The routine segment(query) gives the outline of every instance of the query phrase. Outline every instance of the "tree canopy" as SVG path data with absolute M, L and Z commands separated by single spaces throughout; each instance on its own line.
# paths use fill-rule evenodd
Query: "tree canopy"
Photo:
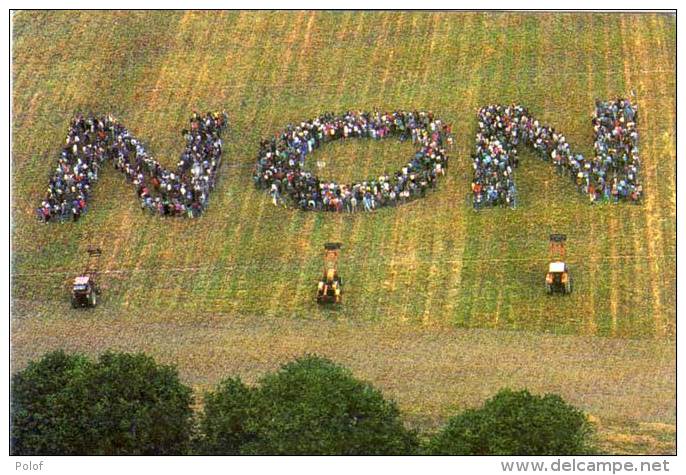
M 591 437 L 593 429 L 585 414 L 578 409 L 566 403 L 560 396 L 551 394 L 540 396 L 530 394 L 527 390 L 515 391 L 503 389 L 480 408 L 467 410 L 460 414 L 451 418 L 445 426 L 429 443 L 428 452 L 432 454 L 457 455 L 552 455 L 583 454 L 592 452 Z
M 103 353 L 97 362 L 92 362 L 82 355 L 68 355 L 61 351 L 46 354 L 40 361 L 30 363 L 25 370 L 13 375 L 11 391 L 11 428 L 12 452 L 17 455 L 41 454 L 78 455 L 145 455 L 180 454 L 186 451 L 192 428 L 192 391 L 180 383 L 176 369 L 170 366 L 159 365 L 150 357 L 143 354 Z
M 416 448 L 416 436 L 403 426 L 397 406 L 392 402 L 385 400 L 380 392 L 369 384 L 353 377 L 350 371 L 326 359 L 315 356 L 306 356 L 285 365 L 278 371 L 264 376 L 256 388 L 248 390 L 235 379 L 222 383 L 216 392 L 210 394 L 201 425 L 209 442 L 207 453 L 279 454 L 411 454 Z M 247 411 L 241 404 L 249 404 Z

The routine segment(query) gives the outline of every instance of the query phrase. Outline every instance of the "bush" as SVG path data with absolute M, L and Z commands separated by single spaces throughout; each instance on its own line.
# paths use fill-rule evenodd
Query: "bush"
M 208 455 L 232 455 L 239 454 L 242 446 L 254 438 L 254 434 L 248 432 L 246 426 L 250 411 L 254 404 L 255 390 L 248 387 L 238 378 L 231 378 L 221 382 L 215 391 L 206 393 L 204 399 L 204 408 L 200 421 L 200 437 L 198 443 L 197 452 Z
M 248 419 L 248 430 L 255 437 L 241 448 L 241 453 L 248 454 L 328 454 L 346 455 L 369 454 L 404 454 L 414 452 L 417 444 L 415 434 L 406 430 L 399 416 L 399 411 L 394 403 L 385 400 L 380 392 L 367 383 L 355 379 L 348 370 L 328 360 L 314 356 L 307 356 L 283 366 L 277 373 L 267 375 L 262 379 Z
M 469 410 L 450 419 L 444 429 L 430 440 L 427 452 L 436 455 L 557 455 L 585 454 L 594 452 L 590 441 L 593 431 L 592 426 L 583 412 L 566 403 L 557 395 L 534 396 L 527 391 L 515 391 L 504 389 L 478 409 Z
M 176 370 L 169 366 L 157 365 L 153 359 L 142 354 L 104 353 L 95 364 L 80 355 L 65 355 L 62 351 L 46 355 L 40 362 L 31 364 L 12 378 L 12 435 L 13 453 L 20 455 L 38 454 L 107 455 L 142 455 L 181 454 L 186 452 L 192 427 L 191 390 L 179 382 Z

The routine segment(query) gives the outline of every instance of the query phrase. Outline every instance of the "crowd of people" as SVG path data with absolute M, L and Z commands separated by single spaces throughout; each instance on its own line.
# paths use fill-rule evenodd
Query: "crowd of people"
M 302 209 L 346 212 L 371 211 L 384 206 L 394 206 L 425 195 L 447 171 L 446 146 L 452 143 L 451 127 L 427 111 L 370 112 L 349 111 L 341 115 L 326 113 L 312 120 L 288 127 L 276 137 L 261 142 L 253 177 L 257 187 L 268 190 L 275 205 L 288 204 Z M 104 161 L 110 159 L 136 188 L 142 209 L 158 215 L 198 217 L 205 210 L 220 165 L 222 149 L 221 131 L 228 126 L 227 113 L 192 114 L 189 128 L 183 131 L 185 147 L 175 171 L 167 170 L 149 154 L 142 143 L 112 117 L 76 116 L 72 121 L 56 168 L 49 181 L 47 193 L 37 212 L 42 221 L 76 220 L 87 211 L 88 199 Z M 475 152 L 472 156 L 474 175 L 471 187 L 474 207 L 499 206 L 516 207 L 517 199 L 514 172 L 518 165 L 517 146 L 522 143 L 531 147 L 541 159 L 552 162 L 560 175 L 566 175 L 590 201 L 640 201 L 642 194 L 637 124 L 638 109 L 627 98 L 596 102 L 593 123 L 595 138 L 593 158 L 587 159 L 572 150 L 564 135 L 538 121 L 521 105 L 488 105 L 479 110 Z M 328 141 L 357 138 L 383 139 L 388 137 L 410 140 L 415 147 L 414 156 L 400 171 L 351 184 L 342 184 L 320 179 L 305 167 L 306 156 Z
M 596 101 L 596 105 L 593 123 L 596 139 L 594 145 L 595 157 L 590 168 L 594 173 L 584 173 L 583 180 L 592 201 L 611 199 L 615 201 L 624 200 L 637 203 L 641 200 L 643 192 L 639 177 L 641 163 L 639 156 L 639 137 L 637 127 L 638 109 L 637 105 L 632 105 L 629 99 L 618 99 L 614 101 Z
M 580 154 L 573 153 L 564 135 L 553 128 L 541 125 L 522 105 L 491 105 L 481 108 L 478 113 L 478 131 L 476 137 L 476 150 L 472 157 L 474 177 L 471 187 L 474 207 L 478 209 L 485 206 L 516 206 L 517 196 L 513 173 L 518 164 L 517 147 L 520 143 L 531 146 L 539 157 L 554 164 L 558 174 L 568 176 L 580 192 L 586 194 L 591 202 L 624 200 L 636 203 L 642 198 L 642 187 L 638 178 L 640 166 L 637 125 L 637 107 L 628 100 L 622 98 L 611 101 L 597 101 L 593 119 L 595 138 L 593 159 L 586 159 Z
M 304 210 L 318 210 L 340 212 L 372 211 L 382 206 L 394 206 L 425 195 L 426 191 L 435 187 L 439 177 L 445 174 L 448 159 L 445 148 L 452 140 L 450 125 L 443 122 L 430 112 L 421 111 L 371 112 L 350 111 L 340 115 L 328 113 L 295 126 L 289 126 L 279 135 L 261 142 L 253 177 L 257 188 L 269 190 L 274 205 L 288 204 Z M 416 149 L 413 157 L 402 169 L 392 174 L 384 173 L 375 178 L 350 184 L 342 184 L 321 180 L 305 168 L 306 157 L 323 144 L 334 140 L 358 138 L 381 139 L 394 136 L 402 140 L 411 140 Z
M 215 112 L 202 115 L 195 113 L 191 116 L 189 129 L 182 130 L 186 145 L 174 172 L 167 170 L 148 153 L 143 144 L 111 116 L 101 117 L 77 115 L 72 121 L 56 169 L 50 179 L 46 196 L 37 211 L 40 219 L 46 222 L 70 220 L 78 220 L 87 210 L 88 200 L 102 165 L 108 159 L 112 160 L 116 169 L 122 172 L 130 183 L 135 185 L 142 209 L 164 216 L 179 216 L 198 217 L 208 205 L 208 197 L 215 184 L 217 171 L 220 165 L 222 149 L 221 131 L 228 126 L 228 114 Z

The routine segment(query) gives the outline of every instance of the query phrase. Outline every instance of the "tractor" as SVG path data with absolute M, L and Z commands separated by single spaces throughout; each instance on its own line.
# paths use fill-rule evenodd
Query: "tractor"
M 342 244 L 336 242 L 325 243 L 324 267 L 323 276 L 318 284 L 316 297 L 317 303 L 322 304 L 335 303 L 340 304 L 342 300 L 342 280 L 339 275 L 337 267 L 339 255 Z
M 546 293 L 551 294 L 558 292 L 564 294 L 570 294 L 572 291 L 572 279 L 567 265 L 565 262 L 565 251 L 566 235 L 560 234 L 551 234 L 549 238 L 550 240 L 550 246 L 551 262 L 549 263 L 548 270 L 545 281 Z
M 71 304 L 73 308 L 94 308 L 97 304 L 97 296 L 101 292 L 96 280 L 97 276 L 99 259 L 102 253 L 99 248 L 90 247 L 87 249 L 88 255 L 88 262 L 85 271 L 80 275 L 74 278 L 71 294 Z

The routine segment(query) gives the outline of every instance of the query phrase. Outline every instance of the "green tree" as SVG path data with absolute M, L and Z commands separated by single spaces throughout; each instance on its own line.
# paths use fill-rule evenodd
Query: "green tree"
M 197 452 L 208 455 L 230 455 L 239 454 L 241 446 L 254 439 L 254 434 L 248 431 L 246 426 L 248 418 L 253 407 L 256 390 L 249 388 L 238 378 L 230 378 L 221 382 L 215 390 L 206 393 L 204 399 L 204 408 L 200 418 L 200 435 L 197 446 Z
M 80 408 L 80 402 L 72 399 L 67 390 L 75 380 L 82 381 L 85 373 L 91 369 L 92 363 L 82 355 L 68 355 L 61 350 L 45 354 L 41 360 L 30 362 L 26 368 L 12 376 L 10 391 L 10 438 L 11 452 L 15 455 L 72 455 L 85 453 L 90 442 L 82 437 L 87 426 L 87 420 L 81 420 L 83 414 Z
M 262 380 L 248 418 L 247 428 L 255 437 L 243 446 L 241 452 L 247 454 L 336 454 L 343 455 L 366 454 L 405 454 L 414 452 L 417 445 L 416 435 L 404 428 L 397 406 L 392 402 L 385 400 L 380 392 L 372 386 L 353 377 L 350 371 L 328 360 L 315 356 L 306 356 L 282 367 L 278 372 L 265 376 Z
M 173 366 L 159 365 L 150 357 L 141 353 L 133 354 L 107 352 L 103 354 L 88 376 L 86 394 L 90 396 L 91 411 L 95 428 L 93 435 L 97 438 L 93 453 L 117 455 L 155 455 L 182 454 L 187 451 L 192 429 L 192 390 L 179 382 L 177 370 Z
M 81 355 L 65 355 L 62 351 L 47 355 L 37 363 L 33 363 L 13 377 L 12 394 L 12 430 L 13 452 L 20 455 L 39 454 L 137 455 L 176 454 L 185 453 L 192 428 L 191 390 L 179 382 L 177 372 L 173 367 L 156 364 L 152 358 L 142 354 L 104 353 L 95 364 Z
M 564 455 L 593 453 L 594 449 L 591 442 L 593 431 L 592 426 L 583 412 L 565 402 L 560 396 L 551 394 L 540 396 L 530 394 L 527 390 L 515 391 L 504 389 L 499 392 L 479 409 L 468 410 L 450 419 L 444 428 L 429 441 L 427 453 L 450 455 Z

